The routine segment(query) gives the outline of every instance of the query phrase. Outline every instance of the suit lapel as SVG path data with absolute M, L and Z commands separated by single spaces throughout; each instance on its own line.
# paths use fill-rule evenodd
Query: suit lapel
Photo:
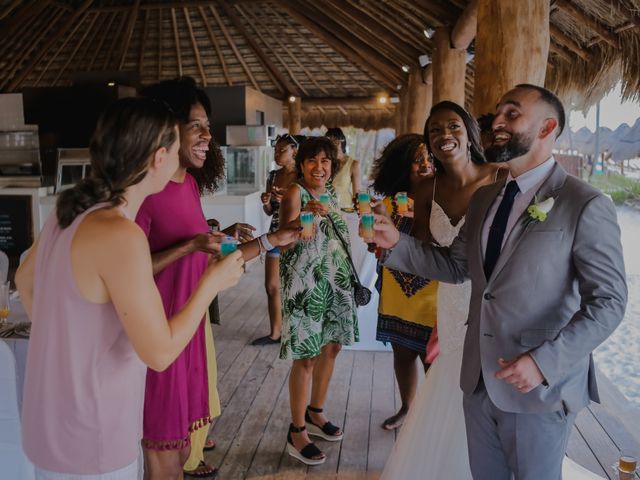
M 492 274 L 492 279 L 498 276 L 528 230 L 533 227 L 535 222 L 525 222 L 528 215 L 527 209 L 526 209 L 517 220 L 505 242 L 497 261 Z M 556 163 L 553 168 L 550 175 L 542 184 L 534 196 L 531 203 L 538 203 L 550 197 L 555 197 L 558 190 L 564 185 L 567 175 L 564 169 L 560 165 Z

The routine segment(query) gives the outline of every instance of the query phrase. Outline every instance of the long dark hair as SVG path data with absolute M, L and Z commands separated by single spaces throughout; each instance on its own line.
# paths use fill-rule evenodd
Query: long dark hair
M 97 203 L 105 202 L 113 206 L 119 205 L 127 188 L 140 182 L 146 175 L 152 154 L 160 147 L 168 148 L 176 141 L 177 135 L 175 129 L 178 120 L 167 106 L 151 99 L 135 98 L 125 98 L 115 102 L 106 109 L 100 117 L 90 143 L 91 167 L 91 175 L 59 195 L 56 206 L 58 223 L 63 229 L 71 224 L 76 217 Z
M 430 120 L 435 113 L 445 110 L 453 111 L 461 117 L 466 130 L 470 146 L 470 160 L 479 165 L 487 163 L 485 158 L 480 140 L 480 131 L 477 121 L 462 107 L 455 102 L 447 101 L 442 101 L 433 106 L 425 123 L 424 130 L 424 140 L 430 153 L 435 168 L 437 172 L 443 172 L 444 168 L 441 162 L 431 153 L 432 149 L 429 140 L 428 128 Z
M 406 134 L 398 137 L 391 141 L 384 149 L 380 157 L 375 160 L 372 166 L 371 177 L 375 191 L 386 196 L 391 196 L 401 191 L 409 192 L 411 186 L 410 181 L 411 167 L 415 159 L 420 146 L 425 144 L 423 136 L 418 134 Z
M 202 89 L 198 88 L 195 81 L 192 77 L 184 76 L 151 85 L 141 90 L 140 95 L 165 101 L 175 113 L 179 121 L 183 124 L 188 123 L 192 107 L 198 103 L 202 105 L 210 119 L 212 112 L 211 104 L 207 95 Z M 225 174 L 225 161 L 219 146 L 212 136 L 203 167 L 198 169 L 189 168 L 188 172 L 195 178 L 201 195 L 216 192 Z
M 299 146 L 295 159 L 296 170 L 298 178 L 302 178 L 302 165 L 305 160 L 312 158 L 322 152 L 324 152 L 331 161 L 331 179 L 333 179 L 338 167 L 337 149 L 331 140 L 326 137 L 307 137 Z

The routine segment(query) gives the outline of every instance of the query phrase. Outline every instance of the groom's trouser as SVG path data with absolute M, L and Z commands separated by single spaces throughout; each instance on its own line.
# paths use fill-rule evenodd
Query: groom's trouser
M 569 435 L 575 420 L 575 414 L 563 411 L 537 414 L 526 414 L 506 412 L 501 410 L 490 400 L 482 380 L 473 394 L 465 394 L 463 402 L 471 471 L 474 480 L 510 480 L 512 472 L 516 480 L 560 480 L 563 460 Z

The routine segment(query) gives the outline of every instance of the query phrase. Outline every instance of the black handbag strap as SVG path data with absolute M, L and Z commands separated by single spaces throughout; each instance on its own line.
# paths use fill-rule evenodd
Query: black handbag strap
M 325 217 L 329 220 L 336 235 L 340 241 L 343 248 L 346 254 L 347 258 L 349 264 L 357 284 L 361 284 L 357 271 L 352 259 L 348 246 L 346 242 L 340 233 L 335 223 L 329 214 Z M 298 183 L 299 187 L 306 192 L 309 196 L 315 200 L 315 198 L 302 184 Z

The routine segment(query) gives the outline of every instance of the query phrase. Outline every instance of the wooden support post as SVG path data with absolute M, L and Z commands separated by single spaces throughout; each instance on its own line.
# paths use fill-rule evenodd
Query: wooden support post
M 395 122 L 396 137 L 406 133 L 407 129 L 408 94 L 406 88 L 399 96 L 399 102 L 396 106 L 394 124 Z
M 403 133 L 417 133 L 422 134 L 424 130 L 424 125 L 432 105 L 433 83 L 424 83 L 421 69 L 413 69 L 410 73 L 408 83 L 407 95 L 406 126 L 406 131 Z
M 549 47 L 549 17 L 550 9 L 549 0 L 534 0 L 525 2 L 520 0 L 479 0 L 478 11 L 478 33 L 476 39 L 474 104 L 474 116 L 496 111 L 495 107 L 502 95 L 517 84 L 526 83 L 544 86 Z
M 438 27 L 434 35 L 433 72 L 433 104 L 446 100 L 452 101 L 464 107 L 465 98 L 466 50 L 452 48 L 450 40 L 451 36 L 449 27 Z
M 288 105 L 288 130 L 291 135 L 295 135 L 299 133 L 301 129 L 301 101 L 300 97 L 295 97 L 295 101 L 291 103 L 290 99 L 287 101 Z

